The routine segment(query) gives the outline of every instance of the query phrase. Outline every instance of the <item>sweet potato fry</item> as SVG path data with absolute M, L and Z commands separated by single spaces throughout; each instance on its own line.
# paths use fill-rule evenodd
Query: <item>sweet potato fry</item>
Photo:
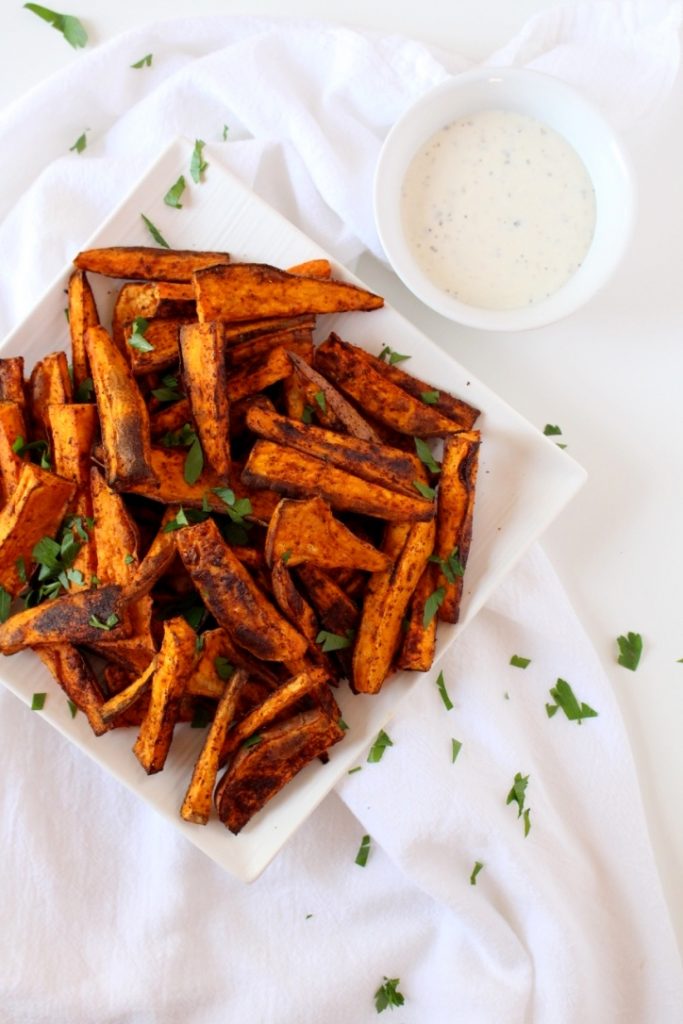
M 257 707 L 249 714 L 239 721 L 226 737 L 221 752 L 221 764 L 224 764 L 245 740 L 276 720 L 281 718 L 301 701 L 303 697 L 316 694 L 320 690 L 328 686 L 327 674 L 322 668 L 310 668 L 293 676 L 275 690 Z
M 144 280 L 155 280 L 167 282 L 190 282 L 195 271 L 216 265 L 228 263 L 230 257 L 228 253 L 165 249 L 154 247 L 110 247 L 86 250 L 79 253 L 73 261 L 78 269 L 114 278 Z
M 277 672 L 278 666 L 274 664 L 270 665 L 254 657 L 236 643 L 227 631 L 220 627 L 202 633 L 203 642 L 198 661 L 192 676 L 188 683 L 188 693 L 202 696 L 218 698 L 225 688 L 225 680 L 221 677 L 219 666 L 225 668 L 226 664 L 236 669 L 242 669 L 250 678 L 267 692 L 280 686 L 281 679 Z
M 72 352 L 73 385 L 77 390 L 89 377 L 88 361 L 85 346 L 85 333 L 91 327 L 96 326 L 100 323 L 98 312 L 91 287 L 85 273 L 81 270 L 75 270 L 70 277 L 68 287 L 68 313 Z
M 329 260 L 321 258 L 319 259 L 314 259 L 295 265 L 289 267 L 287 271 L 291 274 L 299 274 L 303 276 L 314 277 L 320 279 L 331 279 L 332 269 Z
M 156 479 L 151 463 L 151 450 L 149 414 L 136 382 L 124 357 L 103 328 L 94 326 L 86 331 L 86 349 L 92 373 L 101 427 L 108 483 L 119 490 L 141 482 L 151 486 Z
M 225 361 L 228 369 L 232 370 L 243 364 L 252 360 L 265 357 L 273 349 L 281 347 L 289 352 L 293 352 L 308 361 L 312 361 L 313 355 L 313 337 L 311 329 L 292 329 L 263 334 L 248 339 L 225 347 Z
M 258 440 L 252 449 L 242 474 L 242 482 L 253 488 L 267 488 L 292 497 L 321 496 L 335 510 L 356 512 L 388 520 L 428 520 L 434 517 L 434 503 L 421 497 L 416 489 L 414 497 L 368 481 L 290 447 L 275 444 L 269 441 Z
M 0 401 L 12 401 L 17 403 L 25 413 L 27 403 L 24 385 L 24 360 L 22 356 L 0 358 Z
M 320 709 L 302 713 L 287 721 L 270 727 L 261 734 L 257 743 L 240 750 L 218 784 L 214 798 L 220 819 L 235 834 L 239 833 L 246 823 L 307 764 L 321 755 L 345 736 L 338 722 L 328 717 L 324 710 Z
M 55 352 L 46 356 L 36 364 L 31 374 L 28 385 L 34 438 L 48 440 L 47 408 L 51 404 L 71 403 L 72 399 L 72 386 L 65 352 Z
M 416 492 L 414 485 L 416 479 L 421 480 L 421 464 L 417 456 L 380 444 L 359 439 L 287 418 L 255 401 L 249 408 L 246 419 L 247 425 L 255 434 L 270 441 L 295 448 L 300 451 L 312 455 L 355 475 L 397 491 L 414 496 Z
M 405 630 L 400 641 L 400 648 L 396 663 L 396 668 L 417 671 L 428 671 L 433 663 L 435 652 L 437 625 L 437 614 L 425 614 L 425 608 L 429 599 L 437 589 L 436 582 L 436 565 L 429 562 L 425 567 L 412 596 Z
M 477 430 L 448 438 L 445 444 L 437 506 L 437 532 L 435 552 L 442 561 L 436 584 L 444 589 L 444 598 L 439 609 L 439 619 L 456 624 L 458 620 L 463 588 L 463 572 L 467 562 L 471 543 L 480 436 Z M 454 571 L 447 561 L 453 556 L 457 559 L 458 571 Z
M 120 587 L 112 585 L 106 587 L 69 593 L 42 604 L 17 613 L 0 626 L 0 652 L 11 655 L 24 648 L 63 643 L 66 636 L 71 643 L 81 644 L 96 643 L 104 631 L 111 635 L 122 629 L 120 622 L 122 592 Z
M 332 515 L 329 505 L 318 496 L 301 501 L 282 499 L 271 518 L 265 542 L 265 554 L 267 562 L 271 566 L 286 559 L 286 564 L 290 569 L 303 562 L 310 562 L 323 568 L 343 567 L 376 572 L 390 567 L 390 559 L 370 544 L 358 537 Z
M 46 415 L 49 436 L 51 440 L 52 462 L 55 472 L 60 476 L 82 486 L 89 485 L 91 452 L 95 439 L 98 425 L 97 408 L 92 404 L 70 404 L 51 404 L 47 406 Z
M 109 487 L 98 469 L 93 467 L 90 474 L 93 515 L 95 522 L 93 530 L 97 555 L 98 577 L 101 583 L 116 583 L 125 588 L 131 583 L 138 565 L 139 529 L 128 512 L 121 496 Z
M 124 349 L 134 375 L 138 377 L 148 373 L 162 372 L 175 364 L 179 357 L 179 343 L 180 331 L 183 326 L 192 322 L 189 318 L 161 318 L 148 321 L 144 331 L 144 340 L 152 346 L 152 350 L 131 346 L 130 342 L 135 333 L 135 322 L 127 324 L 123 327 Z
M 19 438 L 27 439 L 26 425 L 22 410 L 18 403 L 7 401 L 0 401 L 0 495 L 2 499 L 2 504 L 6 504 L 9 499 L 16 489 L 23 465 L 26 460 L 26 455 L 18 452 L 15 447 Z
M 22 468 L 17 486 L 9 501 L 0 512 L 0 585 L 14 597 L 20 592 L 25 584 L 18 567 L 22 559 L 27 577 L 33 564 L 32 550 L 44 536 L 54 536 L 61 523 L 68 505 L 75 492 L 75 485 L 27 461 Z
M 463 430 L 470 430 L 479 416 L 479 410 L 470 404 L 410 375 L 405 369 L 403 363 L 401 366 L 392 364 L 362 350 L 368 363 L 383 376 L 388 380 L 413 396 L 417 400 L 422 401 L 422 394 L 429 394 L 433 403 L 431 407 L 456 424 Z
M 290 353 L 290 357 L 296 369 L 298 375 L 306 381 L 314 389 L 313 394 L 322 393 L 327 412 L 332 415 L 335 422 L 327 424 L 343 431 L 353 437 L 373 443 L 380 443 L 379 434 L 326 378 L 294 353 Z M 315 403 L 319 406 L 323 403 Z
M 316 350 L 315 367 L 326 376 L 346 395 L 361 406 L 369 416 L 401 433 L 422 437 L 446 436 L 461 431 L 463 427 L 447 417 L 420 398 L 416 398 L 385 377 L 366 357 L 365 351 L 342 340 L 332 333 L 327 340 Z
M 288 619 L 309 642 L 309 650 L 319 654 L 320 649 L 315 647 L 315 641 L 319 631 L 317 618 L 312 608 L 304 598 L 294 584 L 291 574 L 281 559 L 274 563 L 272 570 L 272 582 L 273 594 L 280 608 Z
M 307 593 L 323 624 L 330 631 L 343 636 L 350 630 L 354 630 L 360 614 L 358 606 L 330 576 L 326 571 L 310 564 L 301 564 L 296 573 L 303 583 Z
M 114 306 L 112 317 L 112 336 L 117 347 L 124 349 L 124 328 L 138 317 L 146 319 L 183 318 L 196 319 L 196 306 L 194 298 L 194 288 L 192 284 L 159 281 L 157 282 L 137 283 L 131 282 L 124 284 L 119 291 Z
M 213 720 L 210 726 L 201 752 L 195 764 L 192 776 L 180 812 L 181 816 L 184 820 L 204 825 L 209 821 L 213 790 L 218 772 L 221 750 L 228 730 L 233 722 L 240 693 L 249 676 L 242 670 L 236 670 L 230 678 L 218 703 Z
M 108 730 L 108 726 L 102 714 L 104 699 L 97 677 L 76 647 L 69 643 L 59 643 L 34 648 L 37 654 L 50 670 L 68 697 L 86 717 L 95 735 L 100 736 Z
M 356 692 L 377 693 L 388 674 L 399 642 L 402 622 L 410 600 L 434 547 L 436 524 L 432 523 L 396 524 L 388 527 L 383 548 L 394 562 L 392 569 L 371 575 L 366 592 L 361 617 L 356 636 L 353 657 L 353 686 Z
M 179 553 L 207 607 L 218 623 L 226 629 L 243 648 L 265 661 L 288 661 L 304 657 L 308 643 L 281 615 L 255 583 L 248 571 L 233 554 L 221 536 L 212 519 L 178 531 L 177 543 Z
M 225 349 L 220 326 L 214 323 L 195 324 L 182 327 L 180 334 L 180 343 L 184 389 L 187 396 L 205 459 L 223 485 L 227 484 L 230 476 L 231 460 L 229 430 L 229 402 L 226 381 Z
M 267 352 L 264 356 L 244 363 L 234 370 L 227 376 L 226 383 L 227 394 L 230 402 L 235 402 L 250 395 L 254 394 L 273 384 L 290 376 L 293 371 L 292 363 L 284 347 L 279 346 Z
M 166 621 L 164 625 L 164 635 L 152 680 L 149 706 L 133 749 L 135 755 L 148 775 L 156 773 L 164 767 L 172 739 L 186 680 L 191 672 L 195 656 L 196 633 L 181 616 Z
M 265 264 L 235 264 L 198 270 L 194 276 L 199 321 L 221 320 L 226 321 L 250 320 L 257 317 L 290 316 L 308 313 L 331 313 L 349 310 L 370 310 L 383 306 L 383 298 L 348 283 L 291 274 Z
M 144 695 L 150 691 L 152 677 L 157 667 L 157 661 L 154 657 L 141 674 L 133 679 L 125 688 L 121 689 L 111 697 L 101 706 L 100 713 L 103 721 L 108 723 L 126 711 Z
M 316 318 L 314 314 L 304 314 L 293 317 L 264 317 L 249 321 L 241 321 L 234 323 L 224 322 L 222 326 L 226 350 L 235 345 L 240 345 L 265 335 L 276 333 L 291 333 L 299 330 L 314 331 L 316 324 Z
M 126 601 L 136 601 L 151 591 L 154 586 L 169 568 L 177 554 L 175 531 L 167 531 L 165 527 L 175 519 L 179 511 L 179 506 L 169 506 L 166 510 L 160 524 L 159 529 L 143 559 L 134 567 L 134 571 L 125 586 Z

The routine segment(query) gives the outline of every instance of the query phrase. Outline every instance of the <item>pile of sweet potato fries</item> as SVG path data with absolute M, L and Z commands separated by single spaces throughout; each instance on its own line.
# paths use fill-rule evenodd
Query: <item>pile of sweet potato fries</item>
M 376 356 L 332 334 L 315 347 L 313 333 L 319 315 L 381 308 L 383 298 L 332 276 L 328 261 L 319 260 L 282 270 L 264 264 L 232 263 L 226 253 L 116 247 L 80 252 L 67 290 L 72 362 L 63 350 L 43 357 L 25 381 L 22 356 L 0 358 L 0 543 L 1 653 L 33 648 L 99 737 L 114 728 L 135 727 L 134 753 L 147 774 L 163 770 L 177 723 L 203 720 L 207 732 L 180 811 L 185 820 L 206 824 L 214 803 L 220 818 L 235 834 L 303 767 L 345 736 L 333 688 L 345 679 L 357 694 L 375 694 L 395 669 L 428 670 L 433 662 L 438 621 L 457 622 L 471 535 L 479 441 L 476 408 L 403 371 L 403 357 L 387 348 Z M 109 329 L 101 323 L 88 276 L 94 273 L 121 280 Z M 442 462 L 436 462 L 430 439 L 443 439 Z

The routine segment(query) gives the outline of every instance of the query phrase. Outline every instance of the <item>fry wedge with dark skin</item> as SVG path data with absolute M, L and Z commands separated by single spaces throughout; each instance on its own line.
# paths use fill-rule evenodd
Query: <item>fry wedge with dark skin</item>
M 313 354 L 313 336 L 311 330 L 301 328 L 260 335 L 235 344 L 231 344 L 225 348 L 225 357 L 227 369 L 232 370 L 252 360 L 265 357 L 272 350 L 279 347 L 297 354 L 305 360 L 312 360 Z
M 360 693 L 375 693 L 379 691 L 391 668 L 392 662 L 400 640 L 402 623 L 411 598 L 434 547 L 436 524 L 432 523 L 392 524 L 387 528 L 383 550 L 394 560 L 392 569 L 371 575 L 366 591 L 361 618 L 357 629 L 353 654 L 353 689 Z
M 235 263 L 230 265 L 199 270 L 194 276 L 199 321 L 223 320 L 232 322 L 265 317 L 282 316 L 286 317 L 309 313 L 331 313 L 352 310 L 370 310 L 383 306 L 383 298 L 349 283 L 289 273 L 266 264 Z
M 418 671 L 429 671 L 433 662 L 435 653 L 437 626 L 437 613 L 429 615 L 425 611 L 429 599 L 437 589 L 436 581 L 437 573 L 436 565 L 430 562 L 425 567 L 411 599 L 406 625 L 400 641 L 400 648 L 396 663 L 398 669 Z
M 418 400 L 422 401 L 422 394 L 429 394 L 432 408 L 458 425 L 464 430 L 470 430 L 479 416 L 479 410 L 470 404 L 410 375 L 405 368 L 405 363 L 400 366 L 391 363 L 362 350 L 369 364 L 389 381 L 408 393 Z
M 195 764 L 190 783 L 186 792 L 180 812 L 182 818 L 186 821 L 204 825 L 208 823 L 211 811 L 213 791 L 219 768 L 221 750 L 228 730 L 233 723 L 241 690 L 248 680 L 247 674 L 242 670 L 236 670 L 228 681 L 223 693 L 219 700 L 201 752 Z
M 382 441 L 377 432 L 346 399 L 335 386 L 307 362 L 294 353 L 290 352 L 290 357 L 299 376 L 311 386 L 314 395 L 318 393 L 323 394 L 325 407 L 335 422 L 328 425 L 342 430 L 352 437 L 378 444 Z
M 270 489 L 291 497 L 307 497 L 319 495 L 335 510 L 361 513 L 383 519 L 403 521 L 431 520 L 434 515 L 434 503 L 421 497 L 416 488 L 414 497 L 368 481 L 290 447 L 275 444 L 269 441 L 259 440 L 252 448 L 242 473 L 242 481 L 249 487 Z
M 133 749 L 134 754 L 148 775 L 154 774 L 163 769 L 169 751 L 186 681 L 192 671 L 196 650 L 196 633 L 181 616 L 165 621 L 163 638 L 152 679 L 149 706 Z
M 26 441 L 27 437 L 26 424 L 22 410 L 18 403 L 7 401 L 0 401 L 0 494 L 3 505 L 7 502 L 17 488 L 23 465 L 26 460 L 26 454 L 20 454 L 15 448 L 19 437 Z
M 69 328 L 71 340 L 73 383 L 76 390 L 89 378 L 88 361 L 85 346 L 85 333 L 91 327 L 97 326 L 100 322 L 98 312 L 92 290 L 86 275 L 82 270 L 75 270 L 70 277 L 68 287 L 68 310 Z
M 296 571 L 303 584 L 310 600 L 317 612 L 323 625 L 330 631 L 343 636 L 347 631 L 355 629 L 360 613 L 358 606 L 330 576 L 326 571 L 310 564 L 301 564 Z
M 359 404 L 368 415 L 400 433 L 418 436 L 422 438 L 444 436 L 462 431 L 462 425 L 448 418 L 424 400 L 413 396 L 390 380 L 366 358 L 364 350 L 341 340 L 334 333 L 317 348 L 315 356 L 315 368 L 327 377 L 348 397 Z
M 215 472 L 221 484 L 227 484 L 230 478 L 231 460 L 229 428 L 229 400 L 226 384 L 225 348 L 220 325 L 213 323 L 197 324 L 183 326 L 180 332 L 180 346 L 183 383 L 205 459 Z
M 235 402 L 248 396 L 259 392 L 273 384 L 290 376 L 293 372 L 292 363 L 284 347 L 278 346 L 256 359 L 245 362 L 227 376 L 226 383 L 227 396 L 230 402 Z
M 109 723 L 125 712 L 131 707 L 145 694 L 149 692 L 151 685 L 151 681 L 157 666 L 157 661 L 154 657 L 141 674 L 137 676 L 105 702 L 99 710 L 104 723 Z
M 437 530 L 435 554 L 446 562 L 446 568 L 442 567 L 437 578 L 437 585 L 444 588 L 444 598 L 438 613 L 441 620 L 453 623 L 458 621 L 463 589 L 463 573 L 448 571 L 447 561 L 454 553 L 463 572 L 467 563 L 471 543 L 480 439 L 479 431 L 472 431 L 451 437 L 445 442 L 437 504 Z
M 24 360 L 23 356 L 0 358 L 0 400 L 17 402 L 25 413 L 27 402 L 24 385 Z
M 164 528 L 175 519 L 179 510 L 179 506 L 169 506 L 165 512 L 158 531 L 144 557 L 134 568 L 130 578 L 125 585 L 126 601 L 136 601 L 149 593 L 158 581 L 170 567 L 177 554 L 175 531 L 168 531 Z
M 123 350 L 125 346 L 124 331 L 138 317 L 148 320 L 156 319 L 177 318 L 196 319 L 196 310 L 193 285 L 186 283 L 160 282 L 141 283 L 130 282 L 123 285 L 117 295 L 112 316 L 112 336 L 116 345 Z
M 38 439 L 48 439 L 47 409 L 49 405 L 70 403 L 72 399 L 72 387 L 66 354 L 61 351 L 46 356 L 36 364 L 30 376 L 28 388 L 34 437 Z
M 104 699 L 97 677 L 76 647 L 69 643 L 58 643 L 35 648 L 36 653 L 50 670 L 68 697 L 86 717 L 95 735 L 99 736 L 108 731 L 108 725 L 102 715 Z
M 156 479 L 151 463 L 151 449 L 149 415 L 147 408 L 128 364 L 104 328 L 94 327 L 86 331 L 86 348 L 94 385 L 103 441 L 107 480 L 110 485 L 121 490 L 136 484 L 153 485 Z
M 91 452 L 96 436 L 98 426 L 97 409 L 94 404 L 80 404 L 65 403 L 47 406 L 46 420 L 51 441 L 52 462 L 55 472 L 60 476 L 81 486 L 89 485 L 90 476 Z
M 74 484 L 29 462 L 24 462 L 16 488 L 7 503 L 0 512 L 0 585 L 14 597 L 22 590 L 33 563 L 32 550 L 44 536 L 52 537 L 56 534 L 76 489 Z M 25 566 L 25 576 L 20 573 L 18 564 Z
M 180 556 L 204 602 L 218 623 L 226 629 L 238 644 L 257 657 L 267 661 L 289 661 L 303 658 L 307 648 L 307 642 L 276 609 L 257 585 L 247 570 L 232 553 L 220 534 L 213 520 L 208 520 L 178 531 L 177 544 Z
M 234 834 L 238 834 L 248 821 L 304 767 L 344 737 L 344 730 L 321 709 L 300 713 L 293 718 L 273 726 L 261 733 L 258 742 L 239 751 L 218 784 L 215 795 L 215 803 L 220 819 Z
M 387 556 L 357 536 L 334 517 L 328 504 L 317 496 L 303 501 L 284 499 L 280 502 L 271 519 L 265 541 L 265 557 L 270 566 L 285 560 L 288 569 L 304 562 L 310 562 L 323 568 L 350 568 L 375 572 L 389 567 L 390 561 Z
M 415 496 L 414 480 L 420 479 L 420 460 L 415 456 L 398 449 L 352 437 L 316 426 L 305 424 L 281 415 L 271 408 L 255 402 L 248 409 L 246 423 L 250 430 L 262 438 L 283 445 L 287 445 L 307 454 L 312 455 L 362 478 L 400 492 Z
M 156 247 L 107 247 L 81 251 L 73 261 L 77 269 L 115 278 L 149 281 L 178 282 L 190 282 L 195 271 L 218 264 L 228 263 L 230 258 L 228 253 L 185 250 L 167 250 Z
M 148 321 L 143 333 L 144 340 L 152 346 L 151 351 L 129 344 L 135 333 L 135 321 L 123 327 L 124 348 L 134 375 L 139 377 L 149 373 L 162 372 L 175 364 L 179 357 L 179 341 L 181 328 L 192 321 L 186 318 L 164 318 Z
M 122 591 L 119 586 L 111 585 L 91 590 L 84 590 L 66 594 L 55 599 L 17 613 L 0 626 L 0 653 L 10 655 L 24 648 L 63 643 L 66 636 L 71 643 L 82 644 L 98 643 L 104 633 L 112 639 L 124 631 L 121 621 L 122 607 Z
M 320 668 L 309 668 L 294 675 L 275 690 L 257 707 L 249 714 L 239 721 L 226 737 L 221 751 L 221 764 L 225 763 L 244 741 L 277 719 L 281 718 L 308 695 L 315 695 L 320 689 L 328 687 L 326 670 Z

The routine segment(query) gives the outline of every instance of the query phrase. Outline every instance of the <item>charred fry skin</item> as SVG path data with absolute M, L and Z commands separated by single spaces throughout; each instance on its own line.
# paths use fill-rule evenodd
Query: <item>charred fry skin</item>
M 18 403 L 7 401 L 0 401 L 0 494 L 4 505 L 16 490 L 26 456 L 18 453 L 15 449 L 18 438 L 26 440 L 27 436 L 26 426 L 22 410 Z
M 224 346 L 220 325 L 213 323 L 185 325 L 181 330 L 180 337 L 184 386 L 205 458 L 213 469 L 222 483 L 227 484 L 230 476 L 231 460 L 229 437 L 229 403 L 226 385 L 226 374 Z
M 20 356 L 0 358 L 0 400 L 17 402 L 24 411 L 26 406 L 26 396 L 24 386 L 24 358 Z
M 156 479 L 151 464 L 151 442 L 148 410 L 125 358 L 102 327 L 93 327 L 86 332 L 86 349 L 92 373 L 103 439 L 108 484 L 119 489 L 142 483 L 152 484 Z
M 88 363 L 85 345 L 85 334 L 88 329 L 99 324 L 99 317 L 91 287 L 84 272 L 76 269 L 70 277 L 68 288 L 68 304 L 69 326 L 72 348 L 72 364 L 74 388 L 78 389 L 89 377 Z
M 122 591 L 120 587 L 112 585 L 98 589 L 69 593 L 48 602 L 17 613 L 0 626 L 0 652 L 7 655 L 15 653 L 23 648 L 63 643 L 65 637 L 78 644 L 98 643 L 103 631 L 112 636 L 115 630 L 121 632 L 120 620 Z
M 68 697 L 81 712 L 85 714 L 95 735 L 100 736 L 108 730 L 108 726 L 102 714 L 104 698 L 96 676 L 77 648 L 67 642 L 47 645 L 35 648 L 37 654 L 50 670 Z
M 177 545 L 181 557 L 206 605 L 219 623 L 248 651 L 265 661 L 286 661 L 303 658 L 307 648 L 306 640 L 281 616 L 223 540 L 213 520 L 209 520 L 178 531 Z
M 149 707 L 141 726 L 133 751 L 147 774 L 153 774 L 162 770 L 171 744 L 174 728 L 178 717 L 181 697 L 195 657 L 196 633 L 181 616 L 165 622 L 164 637 L 153 674 Z

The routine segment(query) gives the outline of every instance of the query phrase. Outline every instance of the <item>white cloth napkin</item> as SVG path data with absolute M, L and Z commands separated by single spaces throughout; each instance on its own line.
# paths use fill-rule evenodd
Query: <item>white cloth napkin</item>
M 546 559 L 538 546 L 520 563 L 442 665 L 454 709 L 446 711 L 431 673 L 388 728 L 393 742 L 381 761 L 345 778 L 256 883 L 237 883 L 4 691 L 0 695 L 3 949 L 0 964 L 2 1016 L 15 1024 L 262 1022 L 266 1024 L 350 1024 L 377 1019 L 372 996 L 385 977 L 398 978 L 406 1004 L 391 1017 L 401 1024 L 681 1022 L 683 1003 L 681 969 L 650 849 L 632 760 L 615 699 Z M 19 320 L 171 137 L 180 134 L 217 141 L 228 124 L 225 160 L 241 178 L 344 262 L 377 245 L 369 203 L 373 164 L 386 129 L 415 96 L 468 62 L 396 37 L 365 35 L 317 23 L 218 18 L 174 21 L 130 33 L 89 53 L 0 116 L 0 142 L 5 155 L 0 203 L 0 329 L 3 334 Z M 549 11 L 537 18 L 490 63 L 527 63 L 572 80 L 619 120 L 654 109 L 672 82 L 678 63 L 679 5 L 595 3 Z M 600 715 L 579 725 L 544 709 L 559 676 Z M 528 777 L 529 834 L 506 797 L 517 773 Z M 354 864 L 361 836 L 373 836 L 367 867 Z M 86 127 L 88 146 L 81 156 L 67 150 Z M 153 67 L 134 70 L 129 65 L 151 51 Z M 526 670 L 509 666 L 512 653 L 532 659 Z M 452 762 L 452 739 L 463 742 L 458 758 Z M 483 865 L 473 886 L 469 881 L 476 861 Z

